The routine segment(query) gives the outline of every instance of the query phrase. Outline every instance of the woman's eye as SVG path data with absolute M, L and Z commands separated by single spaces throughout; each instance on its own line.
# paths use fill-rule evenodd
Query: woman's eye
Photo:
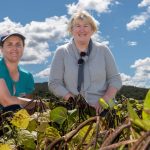
M 81 26 L 79 25 L 75 25 L 76 28 L 77 26 L 77 28 Z
M 84 27 L 89 27 L 89 25 L 84 25 Z

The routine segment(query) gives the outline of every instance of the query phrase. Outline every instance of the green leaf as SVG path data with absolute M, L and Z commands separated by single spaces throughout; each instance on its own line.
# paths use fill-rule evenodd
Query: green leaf
M 129 101 L 127 103 L 127 107 L 129 115 L 130 118 L 133 123 L 135 123 L 135 120 L 141 120 L 138 116 L 136 112 L 132 107 Z
M 48 122 L 40 122 L 40 124 L 37 128 L 37 131 L 40 132 L 45 132 L 46 128 L 50 127 L 49 126 Z
M 142 120 L 142 122 L 144 125 L 145 130 L 150 131 L 150 120 Z
M 11 123 L 15 126 L 19 128 L 26 129 L 28 126 L 30 120 L 30 116 L 27 111 L 28 110 L 22 109 L 20 110 L 14 114 L 13 119 L 12 117 Z
M 127 104 L 127 106 L 129 114 L 130 117 L 132 122 L 138 126 L 144 129 L 145 130 L 149 131 L 150 129 L 150 120 L 144 120 L 140 119 L 135 111 L 132 107 L 129 101 Z
M 25 149 L 28 150 L 28 149 L 33 150 L 37 149 L 36 148 L 36 145 L 34 141 L 34 137 L 35 139 L 34 135 L 31 135 L 33 134 L 26 130 L 20 130 L 18 133 L 17 139 L 18 138 L 17 140 L 19 145 Z
M 73 137 L 73 142 L 77 144 L 82 141 L 82 140 L 86 133 L 89 127 L 89 125 L 87 125 L 83 127 L 76 135 L 76 136 Z M 96 124 L 94 124 L 92 128 L 86 137 L 85 141 L 83 142 L 87 144 L 91 141 L 92 138 L 93 140 L 93 135 L 94 129 Z
M 142 114 L 142 118 L 145 120 L 150 120 L 150 90 L 149 90 L 144 101 L 143 109 Z
M 34 131 L 37 127 L 38 124 L 37 123 L 35 119 L 32 119 L 32 121 L 31 119 L 27 128 L 27 130 L 31 132 L 32 131 Z
M 147 131 L 150 131 L 150 120 L 142 120 L 136 119 L 135 122 L 135 124 Z
M 61 137 L 58 130 L 57 129 L 52 127 L 48 127 L 47 129 L 46 127 L 45 133 L 46 137 L 47 137 L 52 141 L 53 141 Z
M 56 107 L 55 109 L 51 110 L 50 115 L 50 120 L 55 122 L 61 125 L 62 125 L 67 118 L 67 109 L 63 107 Z
M 77 115 L 78 117 L 77 110 L 78 109 L 73 109 L 75 110 L 69 110 L 68 113 L 68 119 L 67 117 L 68 125 L 68 130 L 70 130 L 75 123 L 76 123 L 78 119 Z

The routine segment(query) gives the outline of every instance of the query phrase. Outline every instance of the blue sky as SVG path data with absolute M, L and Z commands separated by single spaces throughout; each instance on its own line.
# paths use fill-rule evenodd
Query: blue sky
M 58 46 L 66 42 L 70 38 L 67 33 L 66 30 L 68 20 L 75 11 L 84 9 L 90 12 L 95 18 L 99 27 L 99 31 L 92 37 L 98 41 L 106 44 L 109 46 L 115 57 L 122 79 L 124 85 L 133 85 L 133 86 L 150 88 L 150 0 L 78 0 L 57 0 L 53 1 L 47 0 L 38 0 L 23 1 L 17 0 L 9 1 L 11 0 L 1 1 L 0 24 L 0 34 L 2 35 L 5 31 L 10 30 L 16 30 L 23 33 L 26 37 L 26 45 L 23 58 L 20 64 L 24 68 L 30 71 L 34 76 L 35 82 L 43 82 L 48 81 L 49 70 L 52 58 L 57 47 Z

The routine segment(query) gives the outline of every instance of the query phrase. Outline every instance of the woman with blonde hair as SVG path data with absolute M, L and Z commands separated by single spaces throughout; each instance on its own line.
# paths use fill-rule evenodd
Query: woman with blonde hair
M 50 90 L 57 96 L 62 97 L 67 102 L 70 98 L 80 94 L 84 97 L 87 103 L 96 110 L 96 113 L 99 113 L 101 107 L 98 101 L 102 97 L 107 103 L 110 99 L 114 98 L 117 92 L 122 86 L 121 78 L 116 65 L 113 55 L 108 47 L 100 43 L 95 41 L 91 38 L 93 34 L 97 31 L 97 26 L 95 20 L 87 11 L 81 11 L 76 13 L 72 16 L 68 25 L 68 30 L 72 37 L 71 41 L 63 45 L 58 47 L 55 54 L 51 64 L 50 72 L 49 81 L 48 85 Z

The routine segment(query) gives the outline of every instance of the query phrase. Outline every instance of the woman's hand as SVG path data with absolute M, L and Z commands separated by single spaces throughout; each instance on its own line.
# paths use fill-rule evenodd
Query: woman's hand
M 102 110 L 102 108 L 99 103 L 98 101 L 94 104 L 93 108 L 94 107 L 96 111 L 96 115 L 99 115 Z

